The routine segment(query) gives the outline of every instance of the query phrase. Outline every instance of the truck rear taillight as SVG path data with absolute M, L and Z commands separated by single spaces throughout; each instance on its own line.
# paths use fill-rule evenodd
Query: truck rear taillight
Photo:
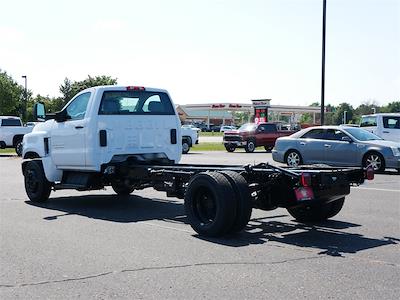
M 364 177 L 368 180 L 373 180 L 374 178 L 374 171 L 372 167 L 368 167 L 365 171 L 364 173 Z
M 302 186 L 305 187 L 310 187 L 312 185 L 311 174 L 309 173 L 302 173 L 301 176 L 300 181 Z
M 137 86 L 128 86 L 125 88 L 129 91 L 145 91 L 145 87 Z

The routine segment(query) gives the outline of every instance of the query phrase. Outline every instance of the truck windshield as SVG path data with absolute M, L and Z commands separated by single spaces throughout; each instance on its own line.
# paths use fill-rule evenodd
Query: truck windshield
M 137 91 L 105 91 L 103 94 L 100 106 L 99 113 L 101 115 L 174 115 L 175 113 L 170 100 L 166 93 L 159 92 Z
M 361 141 L 377 140 L 381 140 L 383 139 L 374 134 L 366 130 L 359 128 L 345 128 L 344 130 L 346 131 L 358 140 Z
M 256 129 L 257 127 L 257 125 L 255 124 L 249 123 L 247 123 L 243 125 L 239 128 L 239 131 L 252 131 Z

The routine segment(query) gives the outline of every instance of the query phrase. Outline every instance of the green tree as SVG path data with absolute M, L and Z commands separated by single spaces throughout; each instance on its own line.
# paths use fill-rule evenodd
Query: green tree
M 382 112 L 395 113 L 400 113 L 400 101 L 395 101 L 390 103 L 386 106 L 382 107 Z
M 350 104 L 346 103 L 341 103 L 336 109 L 333 115 L 333 120 L 332 120 L 335 125 L 338 125 L 344 123 L 353 123 L 354 109 Z M 346 120 L 344 120 L 344 113 L 346 110 Z
M 82 81 L 74 81 L 74 82 L 67 78 L 65 78 L 63 84 L 61 84 L 59 89 L 63 96 L 63 100 L 64 104 L 68 102 L 71 99 L 78 93 L 84 89 L 96 86 L 105 85 L 113 85 L 117 84 L 117 78 L 113 78 L 110 76 L 104 76 L 106 75 L 92 77 L 89 75 L 87 76 L 89 77 Z
M 12 115 L 16 116 L 22 114 L 22 109 L 24 92 L 24 88 L 16 82 L 4 71 L 0 70 L 0 115 Z

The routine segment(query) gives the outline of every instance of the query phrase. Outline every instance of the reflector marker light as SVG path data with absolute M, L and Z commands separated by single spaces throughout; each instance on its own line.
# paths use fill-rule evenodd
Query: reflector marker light
M 372 167 L 368 167 L 365 172 L 365 178 L 368 180 L 373 180 L 374 178 L 374 169 Z
M 307 187 L 311 186 L 311 174 L 309 173 L 302 173 L 301 176 L 300 180 L 301 184 L 303 187 Z

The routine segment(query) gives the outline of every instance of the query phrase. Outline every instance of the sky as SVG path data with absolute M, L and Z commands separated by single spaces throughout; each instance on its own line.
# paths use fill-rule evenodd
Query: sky
M 14 80 L 23 85 L 22 75 L 26 75 L 28 88 L 35 94 L 60 96 L 59 87 L 66 77 L 74 81 L 84 80 L 87 76 L 107 75 L 118 79 L 118 85 L 137 85 L 167 89 L 176 104 L 233 102 L 250 103 L 251 99 L 271 99 L 271 105 L 307 105 L 321 100 L 322 0 L 116 0 L 110 1 L 58 0 L 0 0 L 0 69 L 7 72 Z M 400 0 L 327 0 L 325 104 L 337 105 L 345 101 L 356 107 L 366 101 L 381 105 L 400 100 Z

